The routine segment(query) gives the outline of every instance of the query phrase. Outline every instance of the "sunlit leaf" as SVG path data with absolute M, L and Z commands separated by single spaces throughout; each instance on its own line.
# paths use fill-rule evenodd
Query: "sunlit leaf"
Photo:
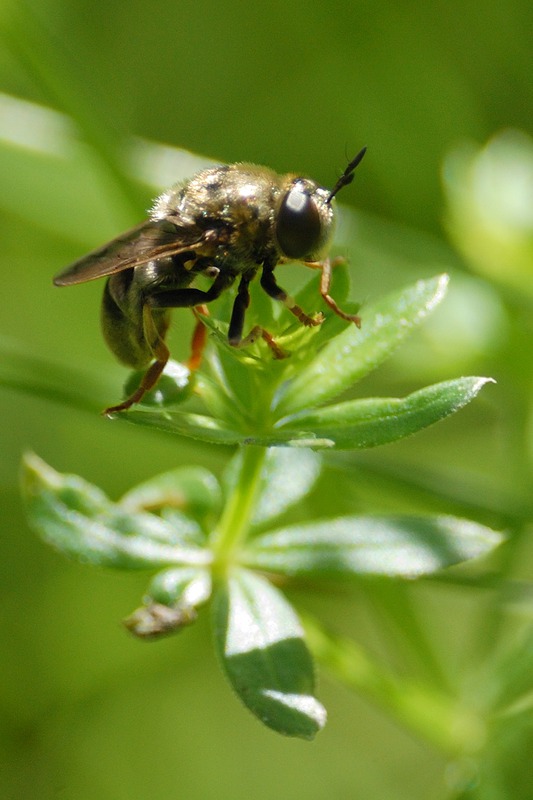
M 133 488 L 122 497 L 120 501 L 121 505 L 128 510 L 150 510 L 169 506 L 197 518 L 201 518 L 219 507 L 221 500 L 221 494 L 220 487 L 216 478 L 210 471 L 201 467 L 193 466 L 191 467 L 182 467 L 157 475 Z
M 159 603 L 167 605 L 182 604 L 195 607 L 204 603 L 209 599 L 211 592 L 211 577 L 208 570 L 198 567 L 186 567 L 173 567 L 159 572 L 150 583 L 148 590 L 149 597 Z
M 248 566 L 271 572 L 277 572 L 293 576 L 346 576 L 363 574 L 415 578 L 487 554 L 504 540 L 502 534 L 468 520 L 447 516 L 383 516 L 369 517 L 349 516 L 329 520 L 289 527 L 257 537 L 248 544 L 243 559 Z
M 429 280 L 421 281 L 403 290 L 386 296 L 361 310 L 362 329 L 350 326 L 321 350 L 313 361 L 290 382 L 281 389 L 276 406 L 276 413 L 280 416 L 313 407 L 337 396 L 351 386 L 359 379 L 381 364 L 444 297 L 448 280 L 445 274 Z
M 261 477 L 260 492 L 256 502 L 252 524 L 262 524 L 275 518 L 296 503 L 304 498 L 312 489 L 320 473 L 321 467 L 320 457 L 311 450 L 303 449 L 272 448 L 268 452 Z
M 142 426 L 196 439 L 204 442 L 231 445 L 243 443 L 247 438 L 245 434 L 233 429 L 222 421 L 209 416 L 179 411 L 149 411 L 134 409 L 119 416 L 120 420 Z
M 261 475 L 252 523 L 254 525 L 261 525 L 275 518 L 307 495 L 312 489 L 320 473 L 321 467 L 320 457 L 309 449 L 281 448 L 270 448 L 266 455 Z M 236 490 L 243 454 L 239 450 L 225 471 L 225 488 L 228 495 Z
M 233 432 L 233 439 L 224 443 L 258 444 L 269 447 L 288 447 L 320 449 L 343 449 L 366 448 L 389 443 L 410 435 L 449 416 L 470 402 L 490 379 L 481 377 L 466 377 L 436 384 L 413 393 L 404 398 L 366 398 L 301 412 L 285 420 L 270 432 L 260 432 L 256 435 Z M 152 420 L 151 424 L 177 434 L 185 434 L 188 428 L 182 415 L 165 413 Z M 196 428 L 196 435 L 209 442 L 213 425 L 223 424 L 212 421 L 211 428 L 203 431 Z M 295 480 L 302 475 L 294 468 L 289 482 L 285 481 L 283 491 L 288 491 L 287 486 L 295 487 Z M 134 412 L 127 416 L 133 421 L 144 419 Z M 279 498 L 280 494 L 271 487 L 271 495 Z
M 29 521 L 43 539 L 66 555 L 90 564 L 126 569 L 144 569 L 171 564 L 202 565 L 209 560 L 208 554 L 196 547 L 184 547 L 176 538 L 175 531 L 169 523 L 149 513 L 130 513 L 110 501 L 101 490 L 77 476 L 59 474 L 34 455 L 27 455 L 23 465 L 22 486 Z
M 266 725 L 283 734 L 310 739 L 324 726 L 326 719 L 325 709 L 314 697 L 314 673 L 312 661 L 304 641 L 301 625 L 293 609 L 280 592 L 265 579 L 244 570 L 238 570 L 218 586 L 214 599 L 213 620 L 216 645 L 224 668 L 231 684 L 245 705 Z
M 292 430 L 295 438 L 307 431 L 314 436 L 332 441 L 336 447 L 345 449 L 370 447 L 392 442 L 412 434 L 450 415 L 471 401 L 490 379 L 471 377 L 444 382 L 418 391 L 404 398 L 372 398 L 347 402 L 332 406 L 300 413 L 278 429 L 282 431 Z

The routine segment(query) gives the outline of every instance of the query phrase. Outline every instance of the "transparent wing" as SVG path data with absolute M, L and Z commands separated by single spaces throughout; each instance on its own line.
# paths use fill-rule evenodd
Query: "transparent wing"
M 196 230 L 179 229 L 166 220 L 144 222 L 74 262 L 54 278 L 54 285 L 63 286 L 86 282 L 144 264 L 149 261 L 174 255 L 198 248 L 202 242 L 202 235 Z

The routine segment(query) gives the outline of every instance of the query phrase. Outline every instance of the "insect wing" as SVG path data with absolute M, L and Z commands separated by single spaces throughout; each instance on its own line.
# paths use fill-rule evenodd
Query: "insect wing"
M 176 228 L 171 222 L 163 221 L 147 221 L 135 227 L 76 261 L 54 278 L 54 285 L 63 286 L 86 282 L 106 276 L 147 263 L 149 261 L 174 255 L 190 250 L 195 250 L 202 242 L 197 231 L 188 233 Z

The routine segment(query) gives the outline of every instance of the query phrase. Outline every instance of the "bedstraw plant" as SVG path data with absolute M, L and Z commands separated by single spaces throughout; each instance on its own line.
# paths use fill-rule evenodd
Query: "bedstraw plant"
M 283 734 L 311 739 L 326 723 L 326 710 L 315 695 L 315 669 L 309 646 L 345 681 L 366 684 L 366 690 L 413 728 L 452 750 L 461 748 L 475 723 L 467 721 L 458 726 L 455 711 L 445 696 L 426 688 L 426 702 L 440 711 L 430 725 L 420 709 L 422 695 L 398 691 L 370 661 L 359 676 L 362 656 L 307 617 L 303 621 L 283 591 L 295 583 L 309 587 L 359 581 L 369 576 L 410 581 L 487 554 L 503 540 L 501 534 L 470 520 L 440 515 L 343 515 L 330 518 L 302 518 L 293 525 L 278 520 L 311 493 L 322 469 L 322 453 L 384 445 L 410 435 L 450 415 L 472 400 L 490 378 L 462 377 L 428 386 L 403 397 L 353 398 L 350 393 L 355 383 L 380 365 L 445 297 L 448 276 L 442 275 L 395 292 L 363 308 L 361 330 L 326 311 L 326 321 L 318 328 L 303 328 L 258 291 L 254 296 L 250 316 L 272 331 L 290 358 L 274 360 L 262 341 L 242 351 L 227 345 L 222 299 L 220 318 L 202 317 L 211 335 L 202 368 L 196 374 L 174 361 L 143 403 L 113 420 L 163 430 L 166 434 L 235 448 L 221 482 L 207 469 L 192 465 L 158 475 L 133 489 L 116 502 L 78 476 L 60 474 L 31 453 L 24 461 L 23 488 L 29 521 L 43 539 L 65 554 L 91 565 L 153 572 L 142 605 L 124 621 L 129 631 L 142 638 L 154 638 L 188 627 L 200 613 L 210 613 L 215 647 L 227 678 L 244 704 L 266 725 Z M 319 295 L 315 278 L 297 295 L 298 304 L 311 308 Z M 348 292 L 347 270 L 341 265 L 335 271 L 335 291 L 344 301 Z

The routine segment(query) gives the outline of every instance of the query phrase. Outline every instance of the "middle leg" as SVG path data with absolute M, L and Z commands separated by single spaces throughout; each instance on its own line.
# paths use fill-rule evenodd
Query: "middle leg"
M 254 343 L 258 338 L 262 338 L 271 350 L 275 359 L 281 359 L 286 357 L 287 355 L 283 349 L 279 347 L 270 333 L 260 326 L 255 326 L 246 337 L 242 337 L 244 326 L 245 313 L 250 303 L 249 284 L 252 276 L 247 278 L 244 275 L 241 279 L 236 297 L 234 303 L 228 333 L 228 340 L 230 344 L 235 347 L 244 347 Z

